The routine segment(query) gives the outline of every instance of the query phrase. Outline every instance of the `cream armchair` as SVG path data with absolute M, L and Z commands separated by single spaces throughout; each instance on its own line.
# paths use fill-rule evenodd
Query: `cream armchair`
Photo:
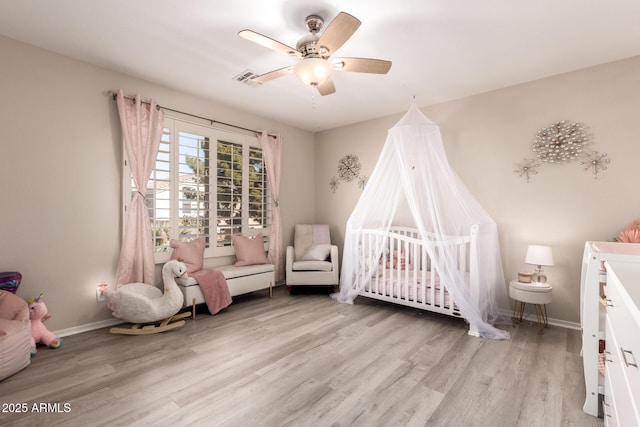
M 286 285 L 290 292 L 292 286 L 313 285 L 331 285 L 337 291 L 339 283 L 339 259 L 337 246 L 331 244 L 328 224 L 297 224 L 294 231 L 294 246 L 287 246 L 286 259 Z

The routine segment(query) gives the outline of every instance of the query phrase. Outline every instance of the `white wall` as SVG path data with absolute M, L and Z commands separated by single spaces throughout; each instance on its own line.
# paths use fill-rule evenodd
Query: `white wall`
M 128 76 L 113 72 L 0 37 L 0 160 L 0 196 L 2 203 L 0 227 L 0 271 L 20 271 L 24 278 L 17 295 L 26 299 L 42 292 L 52 317 L 47 323 L 51 331 L 72 328 L 112 318 L 104 303 L 95 303 L 95 286 L 102 280 L 113 281 L 121 237 L 121 164 L 122 154 L 120 129 L 115 102 L 104 92 L 122 88 L 126 94 L 140 93 L 144 98 L 153 98 L 167 107 L 249 128 L 282 132 L 284 139 L 281 203 L 286 244 L 290 241 L 294 223 L 312 221 L 314 217 L 314 175 L 307 172 L 314 169 L 314 134 Z
M 168 107 L 246 127 L 284 133 L 283 171 L 281 197 L 286 245 L 291 243 L 293 224 L 312 221 L 330 223 L 333 239 L 342 245 L 346 221 L 361 192 L 356 183 L 342 183 L 334 194 L 329 189 L 329 179 L 337 174 L 337 160 L 349 153 L 359 155 L 365 176 L 371 173 L 389 129 L 402 114 L 323 132 L 316 135 L 145 81 L 77 61 L 0 37 L 0 160 L 0 195 L 2 202 L 0 229 L 0 271 L 21 271 L 25 279 L 17 295 L 28 298 L 43 292 L 53 318 L 48 321 L 49 329 L 62 330 L 112 318 L 103 303 L 95 303 L 95 285 L 102 280 L 113 280 L 120 243 L 121 223 L 121 141 L 116 105 L 104 91 L 122 88 L 128 95 L 137 92 Z M 640 199 L 636 195 L 639 167 L 640 57 L 625 60 L 422 109 L 440 126 L 451 165 L 498 223 L 505 275 L 509 281 L 520 270 L 532 270 L 522 262 L 528 243 L 553 245 L 556 266 L 546 269 L 554 288 L 554 301 L 550 308 L 550 317 L 578 323 L 580 261 L 585 240 L 611 240 L 627 223 L 640 217 Z M 562 118 L 587 124 L 593 138 L 593 149 L 610 154 L 610 168 L 596 181 L 577 164 L 543 166 L 529 185 L 512 173 L 516 162 L 533 154 L 529 148 L 538 129 Z
M 583 247 L 586 240 L 611 240 L 631 221 L 640 218 L 640 200 L 636 186 L 640 178 L 640 56 L 624 60 L 424 108 L 426 115 L 440 126 L 450 163 L 468 187 L 498 224 L 503 264 L 507 283 L 521 271 L 532 271 L 533 267 L 523 263 L 527 244 L 545 244 L 553 247 L 555 266 L 546 268 L 549 281 L 554 287 L 549 317 L 579 323 L 579 283 Z M 334 195 L 329 188 L 329 178 L 337 174 L 337 161 L 349 152 L 360 157 L 365 175 L 371 173 L 386 137 L 386 132 L 403 114 L 353 125 L 316 134 L 316 221 L 331 223 L 334 240 L 342 245 L 346 221 L 360 194 L 356 183 L 342 183 Z M 561 119 L 585 123 L 592 139 L 590 150 L 606 152 L 611 160 L 610 168 L 595 179 L 576 162 L 560 165 L 543 164 L 529 184 L 513 172 L 517 161 L 534 156 L 531 147 L 538 129 Z

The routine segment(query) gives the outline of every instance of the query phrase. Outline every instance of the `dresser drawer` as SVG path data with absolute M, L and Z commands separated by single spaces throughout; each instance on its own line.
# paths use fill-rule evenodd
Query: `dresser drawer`
M 606 402 L 612 404 L 611 423 L 623 426 L 640 426 L 640 348 L 640 311 L 638 307 L 639 296 L 640 269 L 632 264 L 622 263 L 607 263 L 607 282 L 605 293 L 607 302 L 606 306 L 606 353 L 607 357 L 606 368 L 607 380 L 605 386 L 605 392 L 609 397 Z
M 606 350 L 614 355 L 620 362 L 636 408 L 640 409 L 640 322 L 637 315 L 638 308 L 633 303 L 625 289 L 616 277 L 609 277 L 606 288 L 607 307 L 606 312 L 606 318 L 615 337 L 616 344 L 615 348 L 610 342 L 610 333 L 606 334 L 607 339 Z M 631 286 L 638 286 L 639 278 L 633 283 L 627 283 Z
M 608 372 L 605 378 L 605 393 L 603 403 L 603 409 L 604 423 L 605 427 L 616 427 L 620 425 L 617 418 L 617 409 L 615 405 L 615 399 L 613 395 L 613 386 L 611 383 L 611 378 Z
M 609 318 L 606 318 L 606 365 L 605 400 L 610 406 L 612 418 L 616 420 L 616 424 L 623 426 L 629 426 L 640 425 L 640 417 L 638 413 L 638 407 L 635 401 L 631 387 L 633 383 L 629 383 L 627 372 L 628 368 L 626 367 L 619 350 L 619 344 L 617 341 L 617 331 L 612 330 L 612 325 Z M 639 385 L 635 383 L 635 388 Z

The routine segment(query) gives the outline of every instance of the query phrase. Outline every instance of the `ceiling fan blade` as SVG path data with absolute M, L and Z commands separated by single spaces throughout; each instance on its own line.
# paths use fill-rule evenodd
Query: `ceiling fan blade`
M 332 63 L 336 69 L 344 71 L 355 72 L 379 74 L 385 74 L 390 70 L 392 63 L 391 61 L 368 58 L 354 58 L 344 57 L 335 59 Z
M 361 24 L 361 21 L 349 14 L 341 11 L 326 28 L 317 42 L 318 50 L 325 59 L 342 46 L 355 32 Z M 323 52 L 325 48 L 327 52 Z
M 255 32 L 251 30 L 246 29 L 239 32 L 238 35 L 241 37 L 258 44 L 270 49 L 286 54 L 290 56 L 301 57 L 301 54 L 295 49 L 278 41 L 271 38 Z
M 258 76 L 252 79 L 251 81 L 256 82 L 261 84 L 274 79 L 285 76 L 293 71 L 293 66 L 288 66 L 283 68 L 272 71 Z
M 332 79 L 329 79 L 320 85 L 316 87 L 321 96 L 324 96 L 329 95 L 336 92 L 336 90 L 333 82 Z

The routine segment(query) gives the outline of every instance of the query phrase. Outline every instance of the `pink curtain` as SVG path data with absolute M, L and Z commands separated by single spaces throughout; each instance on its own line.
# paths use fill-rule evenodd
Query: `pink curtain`
M 132 200 L 128 211 L 117 269 L 115 283 L 117 287 L 124 284 L 135 282 L 151 284 L 155 284 L 154 276 L 155 270 L 153 247 L 149 215 L 145 203 L 145 194 L 148 179 L 155 166 L 160 140 L 162 135 L 163 113 L 152 99 L 149 103 L 142 102 L 140 95 L 136 94 L 133 100 L 126 99 L 123 93 L 120 89 L 117 94 L 117 103 L 122 130 L 122 134 L 131 171 L 135 186 L 138 190 Z
M 284 280 L 285 275 L 284 268 L 284 262 L 283 243 L 281 219 L 279 204 L 279 197 L 281 173 L 282 138 L 280 134 L 276 134 L 275 137 L 270 136 L 267 132 L 263 131 L 258 134 L 258 138 L 261 145 L 272 197 L 272 216 L 271 233 L 269 241 L 268 260 L 275 265 L 275 277 L 276 281 Z

